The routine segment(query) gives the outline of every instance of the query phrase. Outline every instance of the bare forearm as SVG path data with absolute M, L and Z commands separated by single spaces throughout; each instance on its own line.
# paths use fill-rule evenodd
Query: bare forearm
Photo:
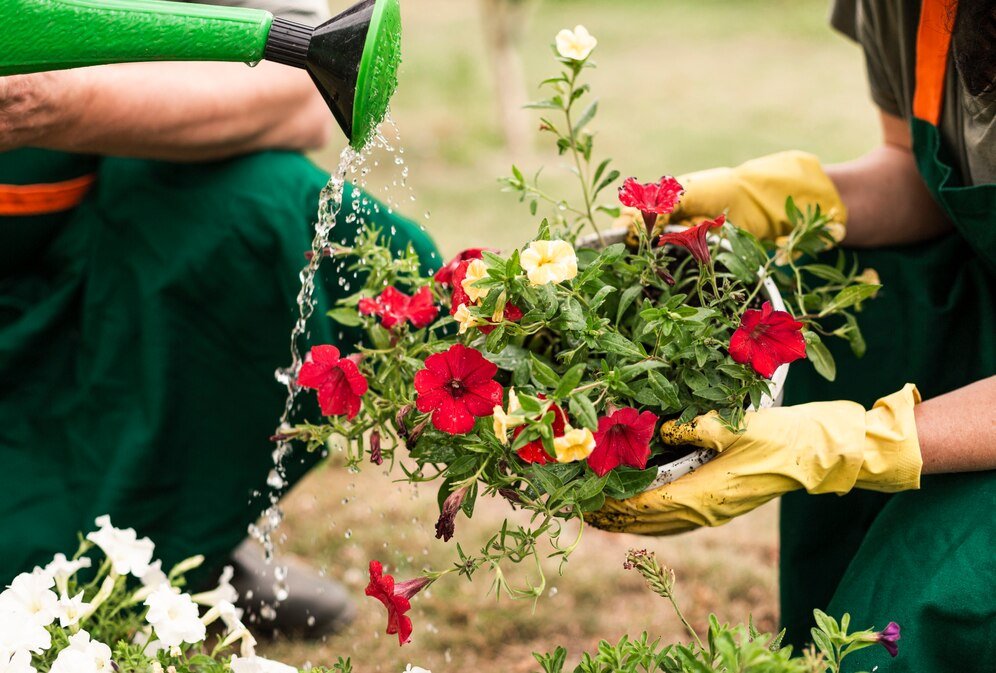
M 266 62 L 255 68 L 230 63 L 145 63 L 105 66 L 31 76 L 25 81 L 34 94 L 37 111 L 21 141 L 25 144 L 57 150 L 182 161 L 212 160 L 264 149 L 306 150 L 319 147 L 328 139 L 333 122 L 331 116 L 305 72 Z
M 947 217 L 933 199 L 918 171 L 911 147 L 908 128 L 904 120 L 882 113 L 884 144 L 858 160 L 826 167 L 826 172 L 834 182 L 848 211 L 848 223 L 845 244 L 854 247 L 877 247 L 918 242 L 930 239 L 949 231 L 952 226 Z
M 996 469 L 996 375 L 917 405 L 915 414 L 919 441 L 923 460 L 923 473 L 928 474 L 980 471 Z

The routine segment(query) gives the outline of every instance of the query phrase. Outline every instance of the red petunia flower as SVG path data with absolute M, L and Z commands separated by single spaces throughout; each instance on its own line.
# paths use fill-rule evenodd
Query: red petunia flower
M 517 454 L 525 463 L 545 465 L 556 462 L 555 458 L 549 455 L 545 448 L 541 439 L 535 439 L 518 450 Z M 555 412 L 552 427 L 554 437 L 563 437 L 566 431 L 567 416 L 559 405 L 554 404 L 550 408 Z M 513 438 L 517 438 L 525 429 L 525 425 L 514 428 Z
M 707 237 L 710 230 L 721 227 L 726 221 L 725 215 L 721 215 L 714 220 L 707 220 L 696 226 L 689 227 L 684 231 L 662 235 L 658 242 L 662 245 L 669 244 L 687 249 L 700 264 L 709 264 L 711 257 L 707 241 Z
M 656 415 L 648 411 L 641 413 L 636 408 L 623 408 L 616 411 L 609 416 L 600 418 L 598 428 L 594 435 L 596 442 L 596 448 L 588 458 L 588 464 L 597 475 L 603 476 L 620 465 L 644 469 L 651 454 L 650 445 L 658 419 Z
M 806 357 L 806 345 L 802 331 L 803 325 L 786 312 L 773 310 L 770 302 L 765 302 L 761 310 L 749 309 L 744 312 L 739 327 L 732 336 L 729 348 L 730 355 L 735 362 L 742 364 L 749 364 L 759 375 L 770 379 L 781 365 Z
M 446 286 L 456 286 L 453 281 L 453 275 L 457 268 L 461 263 L 483 258 L 483 252 L 492 250 L 487 248 L 471 248 L 461 252 L 447 264 L 438 270 L 434 276 L 434 280 L 441 285 Z
M 504 320 L 512 322 L 517 322 L 522 319 L 524 313 L 519 307 L 510 303 L 506 303 L 504 310 Z M 482 325 L 477 328 L 484 334 L 487 335 L 494 331 L 498 326 L 494 324 L 489 325 Z
M 502 404 L 503 388 L 493 379 L 499 369 L 478 351 L 460 344 L 455 344 L 446 352 L 434 354 L 426 359 L 424 368 L 416 373 L 414 383 L 417 393 L 416 406 L 421 413 L 432 413 L 432 423 L 439 430 L 453 435 L 466 434 L 473 429 L 477 417 L 492 416 L 494 406 Z
M 297 381 L 300 386 L 317 390 L 319 404 L 323 413 L 328 416 L 347 415 L 351 421 L 361 409 L 361 397 L 367 392 L 368 383 L 353 360 L 346 358 L 341 359 L 339 349 L 330 345 L 314 346 L 310 352 L 310 360 L 302 364 Z
M 619 199 L 623 205 L 639 209 L 642 213 L 648 234 L 652 234 L 659 215 L 669 214 L 674 211 L 684 191 L 682 186 L 674 177 L 664 176 L 656 183 L 641 184 L 634 178 L 628 178 L 619 191 Z
M 468 260 L 459 263 L 452 273 L 451 280 L 452 285 L 450 314 L 454 315 L 461 305 L 473 303 L 463 286 L 463 282 L 466 278 L 468 269 L 470 264 L 473 260 Z
M 361 314 L 366 315 L 374 314 L 380 317 L 382 326 L 390 329 L 409 320 L 415 328 L 422 328 L 432 323 L 438 315 L 439 311 L 433 300 L 431 290 L 427 286 L 419 289 L 413 296 L 409 296 L 392 286 L 386 288 L 379 296 L 374 299 L 367 298 L 360 300 L 358 308 Z
M 365 594 L 379 600 L 386 608 L 388 612 L 387 634 L 391 635 L 398 634 L 400 646 L 410 642 L 413 627 L 411 620 L 406 614 L 411 608 L 410 599 L 432 582 L 428 578 L 420 577 L 396 585 L 393 576 L 383 573 L 383 566 L 379 561 L 371 560 L 369 566 L 370 580 L 365 590 Z

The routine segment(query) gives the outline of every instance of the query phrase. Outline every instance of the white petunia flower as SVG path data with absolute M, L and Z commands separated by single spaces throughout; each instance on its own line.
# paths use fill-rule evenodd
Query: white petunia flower
M 30 615 L 10 602 L 4 605 L 0 605 L 0 653 L 24 651 L 38 653 L 48 650 L 51 646 L 51 635 L 45 626 L 39 623 Z
M 167 575 L 162 569 L 162 560 L 158 560 L 149 564 L 145 572 L 141 574 L 140 579 L 143 586 L 155 589 L 164 584 L 169 584 L 169 580 Z
M 58 601 L 56 613 L 60 624 L 63 628 L 75 625 L 90 614 L 91 608 L 91 604 L 84 602 L 84 592 L 80 591 L 76 596 L 71 598 L 64 594 Z
M 135 530 L 131 528 L 125 529 L 114 528 L 111 523 L 110 517 L 105 515 L 97 518 L 96 523 L 99 529 L 90 533 L 85 537 L 101 548 L 111 562 L 113 570 L 118 575 L 132 574 L 136 577 L 140 577 L 146 573 L 152 560 L 154 549 L 154 543 L 147 537 L 139 539 Z
M 42 569 L 41 572 L 53 578 L 59 593 L 64 593 L 67 591 L 68 579 L 76 574 L 79 570 L 91 567 L 92 563 L 90 558 L 84 557 L 74 560 L 68 559 L 63 553 L 57 553 L 51 562 Z
M 577 257 L 573 247 L 567 242 L 560 239 L 550 241 L 533 241 L 521 255 L 520 262 L 531 283 L 537 286 L 562 282 L 572 279 L 577 276 Z
M 144 602 L 149 608 L 146 620 L 152 625 L 159 640 L 164 647 L 179 647 L 182 643 L 195 644 L 200 643 L 206 636 L 206 627 L 200 619 L 197 606 L 188 594 L 175 593 L 168 585 L 158 587 Z
M 58 597 L 51 589 L 55 583 L 53 578 L 42 572 L 36 573 L 22 573 L 16 577 L 7 590 L 0 593 L 0 611 L 5 607 L 11 610 L 18 611 L 28 616 L 29 619 L 42 626 L 47 626 L 55 620 Z
M 564 29 L 556 36 L 556 45 L 558 53 L 565 58 L 580 61 L 586 60 L 598 43 L 597 39 L 593 37 L 583 25 L 578 25 L 574 30 Z
M 234 576 L 234 570 L 232 566 L 225 566 L 219 580 L 218 586 L 213 590 L 196 594 L 192 597 L 194 602 L 207 607 L 214 607 L 222 603 L 228 603 L 233 604 L 238 600 L 239 596 L 238 591 L 231 585 L 231 581 Z
M 282 663 L 254 656 L 243 658 L 233 655 L 230 664 L 231 670 L 235 673 L 298 673 L 297 669 Z
M 419 667 L 408 664 L 404 672 L 402 673 L 432 673 L 429 670 Z
M 111 649 L 105 644 L 98 641 L 91 640 L 89 632 L 81 631 L 69 637 L 69 646 L 60 652 L 52 666 L 50 673 L 106 673 L 114 670 L 114 666 L 111 660 Z
M 29 651 L 23 650 L 19 650 L 10 654 L 0 653 L 0 673 L 37 673 L 36 669 L 32 666 L 32 657 Z

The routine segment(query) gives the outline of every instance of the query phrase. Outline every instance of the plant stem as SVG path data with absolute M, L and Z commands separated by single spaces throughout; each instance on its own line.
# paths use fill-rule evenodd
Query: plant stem
M 602 247 L 605 247 L 605 241 L 594 219 L 591 200 L 586 173 L 583 169 L 580 154 L 577 148 L 577 141 L 571 113 L 571 109 L 574 103 L 574 92 L 579 70 L 574 70 L 569 83 L 568 100 L 564 108 L 568 134 L 578 176 L 581 183 L 582 191 L 585 203 L 586 216 Z
M 705 648 L 697 633 L 684 616 L 675 599 L 672 591 L 667 594 L 668 598 L 672 605 L 678 617 L 687 630 L 693 637 L 700 649 L 704 651 Z

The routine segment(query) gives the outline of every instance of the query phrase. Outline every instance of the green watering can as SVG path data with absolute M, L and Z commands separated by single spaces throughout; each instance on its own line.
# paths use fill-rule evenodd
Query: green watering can
M 254 63 L 265 59 L 307 70 L 354 148 L 361 150 L 384 117 L 397 84 L 401 34 L 400 0 L 364 0 L 316 28 L 274 17 L 266 11 L 151 0 L 0 0 L 0 76 L 114 63 L 156 61 L 226 61 Z

